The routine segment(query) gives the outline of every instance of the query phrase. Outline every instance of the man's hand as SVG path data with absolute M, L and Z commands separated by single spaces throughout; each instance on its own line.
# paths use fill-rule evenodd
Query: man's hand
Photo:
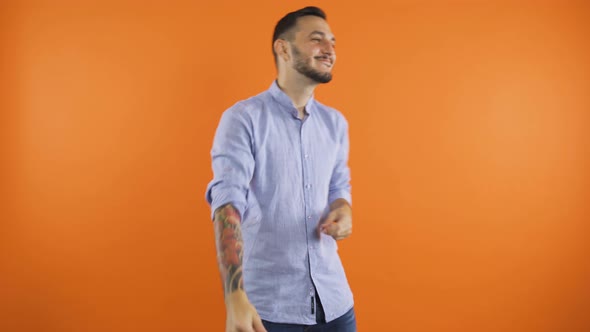
M 352 234 L 352 210 L 348 202 L 343 199 L 337 199 L 330 205 L 330 212 L 320 224 L 318 230 L 322 233 L 332 236 L 336 240 L 340 240 L 346 238 Z
M 226 323 L 226 332 L 266 332 L 261 320 L 253 305 L 249 301 L 244 291 L 242 290 L 237 290 L 227 295 L 225 300 L 226 304 L 226 312 L 227 316 Z

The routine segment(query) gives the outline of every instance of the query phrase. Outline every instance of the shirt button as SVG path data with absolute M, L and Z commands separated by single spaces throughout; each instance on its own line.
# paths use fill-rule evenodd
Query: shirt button
M 311 188 L 311 184 L 307 184 L 305 187 L 308 189 Z
M 310 215 L 306 217 L 308 218 L 306 219 L 311 219 L 313 217 Z
M 310 155 L 306 154 L 304 155 L 305 159 L 308 159 L 310 157 L 308 156 Z

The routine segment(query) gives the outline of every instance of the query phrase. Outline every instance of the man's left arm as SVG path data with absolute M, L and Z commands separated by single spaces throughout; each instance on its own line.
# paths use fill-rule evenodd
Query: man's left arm
M 348 164 L 349 148 L 348 125 L 347 120 L 343 119 L 340 131 L 340 142 L 336 161 L 330 182 L 328 202 L 330 206 L 330 211 L 319 227 L 319 231 L 331 236 L 336 240 L 340 240 L 346 238 L 352 234 L 352 216 L 351 199 L 350 170 Z

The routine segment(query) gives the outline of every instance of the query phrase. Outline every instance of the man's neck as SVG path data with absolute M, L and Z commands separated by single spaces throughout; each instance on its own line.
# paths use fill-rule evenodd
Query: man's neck
M 294 105 L 299 111 L 299 118 L 302 118 L 304 114 L 304 110 L 307 103 L 312 96 L 315 88 L 317 85 L 316 83 L 302 82 L 302 80 L 288 79 L 284 77 L 277 77 L 277 83 L 280 89 L 288 96 L 289 96 Z

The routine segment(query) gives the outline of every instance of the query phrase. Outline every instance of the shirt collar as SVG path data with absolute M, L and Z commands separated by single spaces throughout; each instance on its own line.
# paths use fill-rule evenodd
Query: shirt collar
M 276 80 L 274 80 L 270 86 L 269 91 L 273 98 L 282 106 L 288 111 L 296 117 L 297 117 L 298 113 L 297 109 L 288 95 L 281 90 Z M 313 110 L 314 106 L 315 99 L 313 93 L 305 107 L 305 111 L 309 114 L 311 114 Z

